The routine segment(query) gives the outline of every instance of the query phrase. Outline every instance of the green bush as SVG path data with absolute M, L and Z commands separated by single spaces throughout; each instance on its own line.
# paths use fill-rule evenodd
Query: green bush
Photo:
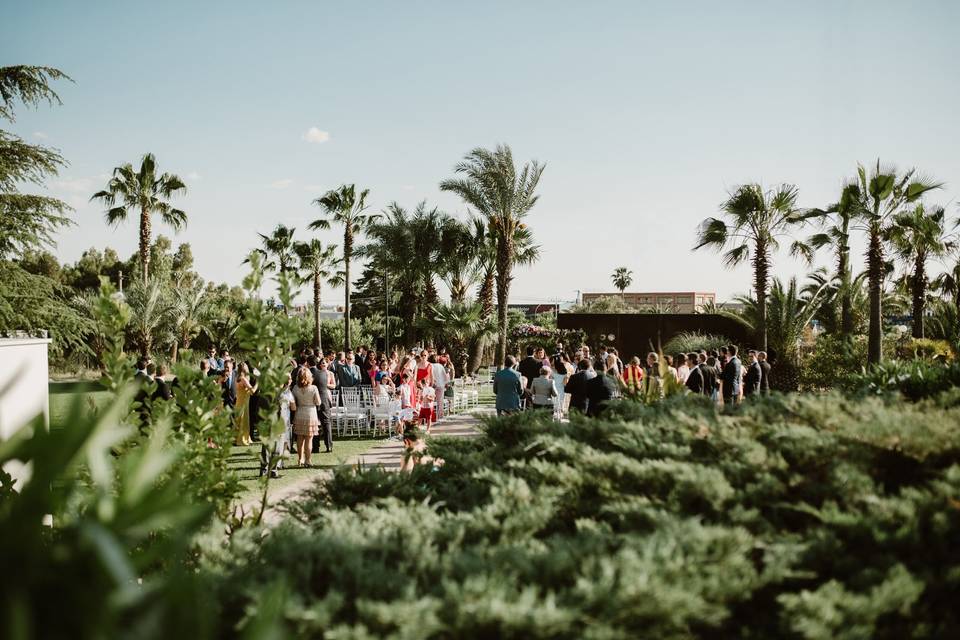
M 949 341 L 943 340 L 909 338 L 897 344 L 897 357 L 904 359 L 930 360 L 949 361 L 953 360 L 953 350 Z
M 960 385 L 960 363 L 947 364 L 922 360 L 900 361 L 885 361 L 860 374 L 848 376 L 843 382 L 844 389 L 849 393 L 857 395 L 897 395 L 911 401 L 934 398 L 943 393 L 953 390 Z
M 800 369 L 800 388 L 804 390 L 825 390 L 835 388 L 853 373 L 862 371 L 867 363 L 867 341 L 865 336 L 855 336 L 847 338 L 836 335 L 825 334 L 817 338 L 812 351 L 803 358 Z
M 671 397 L 654 406 L 622 401 L 601 421 L 576 418 L 562 425 L 529 414 L 488 421 L 483 437 L 457 441 L 434 439 L 429 449 L 447 461 L 441 469 L 418 468 L 413 474 L 341 472 L 292 510 L 294 518 L 264 537 L 255 531 L 239 533 L 229 547 L 208 558 L 224 628 L 242 628 L 270 615 L 278 634 L 345 637 L 794 638 L 944 638 L 960 633 L 956 599 L 960 591 L 960 504 L 960 410 L 925 403 L 890 405 L 879 399 L 791 396 L 768 397 L 724 413 L 697 398 Z M 270 595 L 286 593 L 283 610 L 270 608 Z
M 697 332 L 683 332 L 674 336 L 663 346 L 662 351 L 669 354 L 697 352 L 701 350 L 719 350 L 720 347 L 731 344 L 731 340 L 725 336 L 709 334 L 705 334 Z

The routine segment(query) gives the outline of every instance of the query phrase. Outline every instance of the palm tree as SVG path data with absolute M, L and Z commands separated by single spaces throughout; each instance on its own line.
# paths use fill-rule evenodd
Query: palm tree
M 335 255 L 336 245 L 330 245 L 323 247 L 320 241 L 315 238 L 307 242 L 295 242 L 293 249 L 299 260 L 299 269 L 302 275 L 302 283 L 312 283 L 313 289 L 314 329 L 314 345 L 318 353 L 322 352 L 320 312 L 321 302 L 321 290 L 323 281 L 329 281 L 337 276 L 336 266 L 339 261 Z
M 478 248 L 478 272 L 480 276 L 480 284 L 477 294 L 477 299 L 481 306 L 483 318 L 488 319 L 493 316 L 497 246 L 497 239 L 482 218 L 472 218 L 474 242 Z M 539 259 L 539 246 L 534 244 L 530 229 L 523 224 L 515 229 L 514 238 L 513 265 L 518 266 L 531 265 Z M 472 343 L 468 371 L 473 372 L 480 366 L 487 337 L 483 336 Z
M 816 314 L 826 294 L 827 285 L 823 284 L 818 288 L 806 288 L 801 292 L 798 287 L 796 278 L 792 277 L 786 287 L 778 278 L 773 280 L 769 295 L 768 306 L 765 315 L 761 316 L 760 306 L 757 300 L 747 296 L 738 297 L 737 301 L 743 304 L 742 318 L 755 328 L 762 321 L 768 324 L 770 346 L 777 352 L 781 360 L 790 363 L 795 363 L 798 356 L 798 346 L 804 330 Z
M 535 191 L 545 167 L 534 160 L 518 172 L 513 159 L 511 149 L 506 145 L 498 145 L 494 151 L 477 148 L 468 153 L 462 161 L 456 165 L 454 172 L 464 177 L 443 180 L 440 185 L 441 190 L 457 193 L 468 205 L 472 206 L 487 220 L 490 232 L 495 236 L 497 242 L 496 261 L 496 277 L 499 339 L 496 358 L 498 366 L 502 366 L 506 356 L 508 323 L 508 301 L 513 269 L 515 262 L 515 232 L 523 226 L 522 220 L 539 199 Z
M 624 267 L 618 267 L 613 273 L 611 277 L 614 285 L 621 293 L 621 297 L 625 299 L 624 294 L 625 289 L 629 287 L 632 282 L 632 271 Z
M 813 209 L 804 216 L 808 219 L 820 219 L 826 226 L 822 231 L 813 235 L 807 240 L 806 245 L 799 248 L 801 253 L 805 256 L 808 262 L 812 262 L 812 251 L 831 246 L 834 250 L 837 268 L 834 277 L 837 281 L 836 296 L 831 296 L 830 304 L 834 305 L 834 298 L 838 298 L 840 307 L 839 320 L 839 334 L 847 338 L 854 333 L 854 323 L 852 307 L 853 286 L 852 281 L 852 268 L 850 262 L 850 237 L 851 225 L 856 212 L 850 190 L 844 189 L 838 202 L 823 210 Z
M 171 313 L 175 329 L 171 357 L 172 362 L 176 363 L 180 349 L 188 349 L 192 340 L 204 329 L 209 309 L 209 299 L 202 285 L 198 282 L 193 287 L 182 281 L 176 284 L 172 291 L 173 295 Z
M 912 210 L 899 213 L 893 219 L 893 223 L 887 235 L 896 256 L 913 264 L 907 279 L 911 290 L 913 323 L 912 334 L 914 338 L 924 338 L 924 311 L 928 286 L 926 268 L 927 259 L 944 256 L 952 245 L 952 241 L 948 238 L 945 225 L 945 212 L 943 207 L 935 207 L 929 214 L 922 203 L 918 203 Z
M 258 234 L 261 239 L 262 249 L 255 250 L 268 260 L 272 257 L 273 261 L 264 263 L 264 269 L 274 269 L 281 273 L 296 270 L 295 261 L 297 257 L 295 250 L 296 242 L 292 239 L 296 228 L 289 228 L 279 223 L 270 235 Z
M 154 346 L 160 342 L 170 333 L 169 329 L 171 312 L 170 300 L 165 296 L 164 286 L 160 280 L 154 279 L 149 281 L 132 284 L 126 293 L 125 299 L 131 310 L 131 321 L 127 328 L 132 334 L 132 341 L 137 347 L 141 356 L 150 356 Z
M 344 349 L 351 349 L 350 314 L 350 267 L 356 237 L 364 233 L 371 223 L 377 219 L 379 215 L 363 213 L 367 209 L 366 200 L 370 189 L 364 189 L 358 193 L 354 184 L 344 185 L 335 190 L 331 190 L 312 202 L 321 207 L 327 217 L 318 219 L 309 224 L 309 228 L 313 230 L 330 228 L 332 223 L 343 226 L 344 300 Z
M 182 179 L 173 174 L 167 173 L 158 174 L 154 154 L 148 153 L 143 156 L 139 170 L 135 171 L 130 163 L 115 168 L 106 188 L 93 195 L 90 199 L 99 201 L 107 207 L 105 218 L 108 223 L 116 225 L 125 220 L 132 211 L 140 214 L 139 231 L 139 253 L 142 269 L 142 281 L 146 283 L 149 272 L 151 237 L 151 216 L 155 214 L 165 223 L 177 231 L 187 225 L 187 213 L 172 206 L 169 201 L 171 197 L 186 193 L 186 186 Z
M 760 349 L 767 350 L 766 300 L 771 268 L 771 254 L 779 248 L 779 238 L 785 235 L 791 226 L 803 220 L 803 213 L 796 206 L 798 191 L 793 185 L 783 184 L 776 189 L 765 192 L 759 184 L 746 184 L 736 188 L 720 207 L 727 219 L 708 218 L 699 226 L 697 243 L 694 250 L 707 246 L 720 250 L 732 246 L 724 255 L 724 266 L 733 267 L 751 258 L 754 274 L 754 284 L 757 301 L 758 322 L 755 326 Z M 802 253 L 803 243 L 796 240 L 791 246 L 791 253 Z
M 463 303 L 438 304 L 431 307 L 432 315 L 425 322 L 433 331 L 442 336 L 454 360 L 458 371 L 466 372 L 470 353 L 470 345 L 496 331 L 496 326 L 490 317 L 485 318 L 480 304 L 475 301 Z
M 845 187 L 846 194 L 860 228 L 868 234 L 867 266 L 870 304 L 868 339 L 868 363 L 878 364 L 882 356 L 882 309 L 883 283 L 886 270 L 884 244 L 892 217 L 906 205 L 913 204 L 926 193 L 943 185 L 916 175 L 915 168 L 898 175 L 897 169 L 882 167 L 878 159 L 874 172 L 870 176 L 864 166 L 858 164 L 858 176 Z
M 450 305 L 465 303 L 470 286 L 477 282 L 479 275 L 479 263 L 482 245 L 475 240 L 473 223 L 466 223 L 451 217 L 444 220 L 441 230 L 440 255 L 440 266 L 439 275 L 450 291 Z

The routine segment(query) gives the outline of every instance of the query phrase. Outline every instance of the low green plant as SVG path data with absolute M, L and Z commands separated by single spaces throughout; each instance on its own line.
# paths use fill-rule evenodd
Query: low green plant
M 960 534 L 960 410 L 923 403 L 890 405 L 881 399 L 791 395 L 762 398 L 723 412 L 701 398 L 671 396 L 658 403 L 616 402 L 603 420 L 575 417 L 566 424 L 527 414 L 488 421 L 481 437 L 459 440 L 432 439 L 428 450 L 447 461 L 440 469 L 421 467 L 408 474 L 341 471 L 292 510 L 293 519 L 264 538 L 254 531 L 241 532 L 223 552 L 209 556 L 224 628 L 253 629 L 253 621 L 267 616 L 285 634 L 364 637 L 847 638 L 943 638 L 960 632 L 960 618 L 954 605 L 960 584 L 960 560 L 953 542 Z M 281 613 L 267 604 L 274 593 L 290 594 Z
M 698 352 L 701 350 L 717 350 L 721 347 L 729 345 L 732 341 L 723 335 L 706 334 L 698 332 L 681 332 L 670 339 L 663 347 L 663 351 L 668 354 Z

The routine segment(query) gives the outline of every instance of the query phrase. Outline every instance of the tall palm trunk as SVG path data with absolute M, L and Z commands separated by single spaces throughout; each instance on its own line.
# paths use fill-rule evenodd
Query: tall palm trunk
M 494 280 L 495 271 L 493 267 L 485 270 L 484 277 L 478 293 L 478 300 L 481 304 L 482 318 L 487 319 L 492 315 L 494 307 L 494 292 L 495 278 Z
M 869 235 L 869 245 L 867 254 L 868 262 L 869 299 L 868 363 L 877 365 L 882 359 L 882 293 L 884 270 L 884 260 L 881 230 L 878 223 L 870 224 Z
M 150 257 L 150 243 L 152 231 L 151 227 L 150 212 L 145 206 L 141 210 L 139 236 L 139 252 L 142 265 L 142 275 L 143 283 L 147 284 L 148 276 Z
M 924 314 L 925 303 L 926 281 L 925 266 L 926 254 L 922 251 L 918 251 L 915 261 L 914 270 L 911 283 L 912 287 L 912 312 L 913 318 L 912 337 L 920 339 L 925 337 L 923 312 Z
M 755 248 L 753 260 L 758 316 L 757 338 L 760 350 L 767 351 L 767 322 L 766 317 L 767 289 L 769 278 L 769 257 L 766 243 L 758 241 Z
M 350 261 L 352 253 L 353 237 L 352 230 L 348 224 L 345 229 L 344 236 L 344 286 L 345 292 L 344 315 L 344 351 L 351 349 L 350 312 Z
M 492 267 L 485 270 L 483 279 L 480 286 L 477 294 L 477 298 L 481 305 L 481 315 L 484 321 L 490 318 L 493 312 L 494 302 L 493 303 L 494 291 L 494 270 Z M 477 337 L 471 340 L 470 347 L 470 354 L 467 369 L 461 369 L 465 375 L 475 372 L 480 367 L 487 340 L 485 337 Z
M 499 332 L 496 359 L 496 367 L 502 368 L 505 361 L 507 350 L 508 310 L 508 302 L 511 279 L 511 260 L 513 248 L 512 231 L 505 228 L 501 228 L 497 246 L 496 269 L 496 279 L 498 314 L 498 326 Z
M 318 354 L 322 353 L 321 332 L 320 312 L 321 294 L 321 282 L 319 274 L 314 274 L 313 291 L 314 315 L 314 344 Z
M 841 336 L 848 337 L 852 335 L 854 330 L 853 323 L 851 281 L 849 263 L 849 246 L 844 245 L 838 248 L 838 271 L 840 279 L 840 301 L 841 305 L 840 332 Z
M 171 362 L 175 363 L 177 362 L 179 347 L 180 339 L 175 337 L 173 343 L 171 350 Z

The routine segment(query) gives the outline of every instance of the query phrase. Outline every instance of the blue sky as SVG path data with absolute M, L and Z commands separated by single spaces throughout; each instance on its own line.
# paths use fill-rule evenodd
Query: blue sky
M 71 164 L 49 187 L 76 207 L 77 226 L 59 235 L 57 254 L 74 261 L 86 247 L 110 245 L 127 255 L 136 249 L 135 226 L 106 227 L 100 209 L 86 202 L 114 167 L 153 151 L 162 168 L 186 177 L 190 192 L 178 202 L 190 215 L 189 227 L 173 240 L 191 242 L 202 277 L 239 284 L 243 255 L 279 221 L 304 229 L 320 211 L 309 202 L 327 189 L 349 181 L 368 187 L 376 210 L 395 200 L 408 208 L 425 198 L 451 213 L 465 215 L 463 204 L 436 186 L 471 147 L 509 143 L 518 158 L 546 161 L 539 202 L 528 221 L 544 251 L 540 263 L 517 273 L 513 289 L 516 300 L 573 299 L 577 291 L 610 290 L 610 272 L 624 264 L 635 271 L 633 290 L 715 290 L 722 300 L 748 289 L 749 269 L 724 270 L 714 253 L 691 253 L 697 223 L 716 212 L 728 189 L 742 182 L 795 183 L 805 207 L 833 202 L 844 177 L 876 157 L 920 170 L 949 184 L 931 201 L 953 204 L 960 181 L 960 128 L 957 123 L 960 2 L 486 2 L 331 2 L 35 2 L 2 3 L 0 64 L 43 64 L 62 68 L 76 83 L 58 85 L 64 106 L 19 113 L 15 133 L 59 148 Z M 777 259 L 776 275 L 804 274 L 805 268 L 785 256 Z M 332 243 L 338 233 L 319 234 Z

